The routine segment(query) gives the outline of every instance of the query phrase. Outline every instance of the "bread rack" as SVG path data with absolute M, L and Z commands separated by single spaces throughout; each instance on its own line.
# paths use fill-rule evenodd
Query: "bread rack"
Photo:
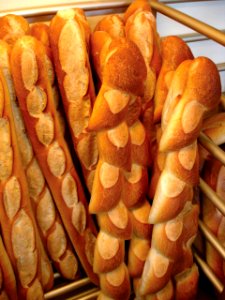
M 39 21 L 49 21 L 58 10 L 74 7 L 79 7 L 85 10 L 86 15 L 91 18 L 100 17 L 102 14 L 119 13 L 123 12 L 132 1 L 117 1 L 102 2 L 104 1 L 90 1 L 76 2 L 66 5 L 43 6 L 36 8 L 5 11 L 0 13 L 2 15 L 10 13 L 25 16 L 30 22 Z M 153 10 L 162 14 L 194 30 L 197 33 L 182 35 L 181 38 L 188 42 L 203 40 L 208 38 L 224 46 L 225 46 L 225 32 L 218 30 L 211 26 L 175 9 L 168 6 L 167 3 L 187 2 L 187 0 L 172 0 L 168 1 L 162 0 L 158 2 L 154 0 L 149 2 Z M 65 282 L 57 272 L 55 275 L 55 288 L 45 294 L 45 299 L 52 299 L 83 300 L 96 299 L 100 290 L 91 283 L 89 278 L 82 278 L 74 282 Z M 225 297 L 225 287 L 215 275 L 197 251 L 193 248 L 195 260 L 206 277 L 212 284 L 220 297 Z M 199 137 L 200 144 L 225 165 L 225 153 L 217 146 L 202 132 Z M 201 190 L 214 204 L 225 216 L 225 205 L 215 192 L 200 178 L 199 186 Z M 199 220 L 199 229 L 205 239 L 213 245 L 225 260 L 225 249 L 208 229 L 206 224 Z M 225 71 L 225 62 L 217 65 L 219 71 Z

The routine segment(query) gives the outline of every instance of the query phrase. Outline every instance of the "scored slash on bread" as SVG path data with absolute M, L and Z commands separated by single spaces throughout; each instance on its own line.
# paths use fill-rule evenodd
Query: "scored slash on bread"
M 93 220 L 88 213 L 87 203 L 81 183 L 73 164 L 69 150 L 61 130 L 54 102 L 51 83 L 49 79 L 48 64 L 46 64 L 47 53 L 44 45 L 33 37 L 29 36 L 24 36 L 16 42 L 13 48 L 11 56 L 11 68 L 16 92 L 29 136 L 37 158 L 43 173 L 48 183 L 50 189 L 66 230 L 71 240 L 72 244 L 78 255 L 82 265 L 87 274 L 94 283 L 98 283 L 98 279 L 92 268 L 93 260 L 93 247 L 95 240 L 96 231 Z M 36 115 L 29 109 L 33 105 L 28 105 L 28 101 L 35 101 Z M 32 98 L 33 91 L 37 91 L 37 97 Z
M 30 33 L 30 28 L 29 24 L 25 18 L 21 16 L 12 14 L 9 14 L 4 16 L 0 17 L 0 39 L 1 39 L 8 43 L 9 45 L 13 45 L 17 39 L 25 35 Z
M 63 111 L 63 107 L 57 83 L 57 80 L 54 68 L 52 51 L 50 46 L 49 25 L 48 25 L 44 23 L 34 23 L 31 27 L 30 31 L 30 35 L 31 35 L 38 39 L 46 47 L 46 51 L 48 56 L 48 60 L 46 57 L 46 63 L 48 66 L 48 71 L 49 79 L 51 83 L 52 87 L 52 92 L 55 105 L 57 112 L 58 118 L 60 122 L 62 133 L 63 135 L 65 132 L 65 120 L 62 111 Z

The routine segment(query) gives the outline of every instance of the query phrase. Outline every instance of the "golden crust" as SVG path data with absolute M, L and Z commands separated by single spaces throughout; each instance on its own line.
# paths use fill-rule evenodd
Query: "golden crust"
M 30 34 L 35 37 L 43 43 L 46 47 L 50 47 L 49 32 L 49 26 L 45 23 L 34 23 L 33 25 L 32 23 L 30 30 Z
M 117 271 L 115 272 L 124 272 L 124 279 L 121 283 L 120 285 L 116 286 L 112 285 L 107 279 L 107 277 L 108 273 L 102 273 L 100 276 L 100 283 L 102 288 L 102 292 L 106 294 L 108 297 L 112 297 L 113 299 L 124 300 L 128 300 L 130 295 L 130 284 L 128 271 L 125 265 L 126 264 L 121 264 Z
M 113 223 L 108 213 L 102 213 L 98 215 L 98 219 L 99 225 L 101 228 L 103 230 L 109 233 L 109 234 L 113 232 L 113 236 L 114 236 L 117 238 L 125 240 L 130 240 L 132 235 L 133 227 L 133 226 L 130 213 L 131 212 L 127 211 L 128 215 L 128 218 L 126 226 L 124 228 L 120 228 L 115 225 L 115 223 Z
M 114 185 L 105 189 L 104 188 L 100 180 L 100 170 L 103 163 L 100 159 L 99 161 L 96 170 L 96 171 L 93 184 L 91 197 L 89 207 L 89 212 L 92 213 L 97 213 L 105 211 L 107 211 L 112 208 L 116 206 L 116 205 L 119 201 L 122 189 L 122 174 L 120 170 L 118 179 Z
M 118 38 L 125 37 L 124 21 L 123 20 L 119 15 L 113 14 L 112 15 L 108 15 L 102 18 L 97 24 L 94 30 L 94 32 L 98 31 L 102 31 L 106 32 L 113 38 Z
M 91 47 L 91 54 L 92 62 L 94 69 L 95 72 L 100 80 L 102 80 L 102 76 L 103 70 L 104 65 L 108 50 L 109 44 L 111 43 L 112 39 L 110 35 L 107 32 L 103 31 L 96 31 L 92 33 L 90 41 Z
M 163 182 L 164 180 L 162 176 L 160 176 L 157 187 L 149 217 L 149 222 L 153 224 L 164 222 L 169 220 L 179 214 L 187 201 L 191 201 L 193 196 L 193 191 L 191 186 L 184 184 L 183 188 L 180 193 L 174 196 L 169 197 L 163 193 L 163 189 L 165 192 L 166 188 L 167 187 L 162 187 Z M 166 174 L 166 170 L 163 170 L 162 175 Z M 172 206 L 171 204 L 168 208 L 168 203 L 172 203 Z M 174 191 L 176 192 L 175 188 Z
M 30 30 L 30 28 L 29 24 L 25 18 L 21 16 L 12 14 L 9 14 L 2 17 L 0 17 L 0 39 L 4 40 L 11 45 L 13 45 L 17 39 L 26 34 L 29 34 Z
M 151 206 L 147 200 L 144 201 L 144 202 L 139 205 L 140 206 L 136 208 L 132 210 L 131 209 L 131 214 L 133 226 L 133 231 L 135 235 L 139 238 L 145 239 L 150 241 L 151 239 L 151 237 L 153 225 L 148 222 L 148 217 L 150 212 Z
M 176 286 L 175 289 L 175 295 L 176 299 L 180 300 L 184 300 L 195 299 L 197 294 L 198 288 L 199 273 L 198 268 L 196 264 L 193 264 L 192 268 L 186 270 L 180 274 L 175 277 Z
M 140 283 L 139 290 L 140 295 L 144 296 L 153 293 L 155 293 L 162 289 L 169 281 L 171 277 L 174 263 L 172 261 L 168 260 L 167 264 L 168 262 L 167 268 L 163 275 L 159 276 L 161 277 L 156 276 L 154 268 L 152 265 L 151 261 L 151 257 L 153 254 L 153 248 L 151 247 L 147 257 L 146 260 L 142 275 L 142 279 Z
M 125 251 L 124 248 L 124 242 L 123 240 L 119 240 L 119 248 L 116 254 L 112 258 L 104 259 L 100 254 L 97 246 L 95 247 L 94 258 L 94 263 L 93 268 L 95 273 L 104 273 L 112 271 L 114 269 L 120 265 L 124 260 Z
M 130 6 L 129 4 L 129 6 L 124 14 L 124 19 L 126 23 L 127 21 L 127 19 L 137 11 L 151 11 L 151 7 L 148 1 L 144 0 L 135 0 L 135 2 L 134 0 Z
M 154 122 L 156 123 L 160 121 L 163 107 L 168 92 L 169 86 L 169 82 L 172 78 L 173 73 L 182 61 L 189 59 L 193 59 L 192 53 L 190 49 L 184 41 L 178 37 L 174 36 L 169 36 L 161 39 L 161 45 L 162 65 L 156 85 L 155 93 L 154 98 L 154 106 L 155 104 L 154 113 Z M 168 78 L 171 77 L 171 79 Z
M 184 89 L 179 99 L 173 99 L 178 102 L 174 110 L 170 108 L 171 114 L 167 118 L 168 122 L 166 126 L 164 119 L 164 129 L 160 142 L 159 150 L 165 152 L 178 149 L 186 146 L 192 143 L 197 137 L 201 128 L 205 112 L 209 111 L 214 108 L 219 104 L 221 92 L 221 84 L 219 75 L 215 64 L 209 59 L 205 57 L 200 57 L 190 61 L 185 61 L 179 65 L 174 75 L 170 90 L 176 90 L 176 86 L 179 86 L 180 82 L 186 83 Z M 164 106 L 164 110 L 166 113 L 169 104 L 167 102 L 171 101 L 171 100 L 169 93 Z M 188 119 L 188 113 L 191 113 L 193 117 Z
M 148 173 L 147 168 L 142 167 L 144 168 L 141 168 L 141 176 L 139 180 L 135 182 L 130 182 L 129 180 L 129 176 L 128 174 L 124 176 L 124 182 L 123 180 L 124 190 L 123 201 L 128 208 L 132 208 L 137 206 L 141 203 L 143 202 L 147 192 L 148 186 Z
M 119 39 L 121 40 L 114 40 L 111 45 L 111 50 L 113 52 L 106 62 L 103 73 L 104 83 L 112 87 L 115 87 L 124 91 L 138 96 L 142 96 L 144 91 L 144 83 L 146 79 L 146 67 L 142 56 L 137 46 L 133 42 L 126 40 Z
M 112 113 L 112 112 L 108 103 L 105 99 L 104 94 L 109 90 L 108 86 L 106 86 L 103 84 L 97 96 L 89 122 L 87 130 L 92 131 L 97 131 L 114 127 L 120 124 L 124 119 L 127 113 L 128 109 L 128 104 L 125 106 L 120 111 L 116 113 Z
M 115 166 L 123 169 L 129 171 L 131 168 L 131 145 L 130 138 L 128 139 L 127 144 L 123 147 L 118 147 L 117 145 L 113 145 L 109 139 L 107 132 L 109 132 L 106 130 L 102 131 L 98 133 L 98 147 L 100 155 L 100 158 L 106 162 Z

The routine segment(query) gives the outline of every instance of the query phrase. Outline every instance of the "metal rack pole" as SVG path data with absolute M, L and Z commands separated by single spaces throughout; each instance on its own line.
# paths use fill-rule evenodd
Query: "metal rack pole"
M 186 14 L 175 9 L 165 5 L 159 2 L 153 1 L 150 2 L 152 8 L 161 13 L 181 23 L 198 32 L 204 35 L 225 46 L 225 34 L 221 31 L 209 25 L 190 16 Z

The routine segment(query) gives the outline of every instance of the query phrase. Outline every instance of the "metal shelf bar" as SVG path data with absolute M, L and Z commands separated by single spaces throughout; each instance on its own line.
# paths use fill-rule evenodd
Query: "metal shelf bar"
M 225 165 L 225 153 L 219 146 L 215 145 L 211 139 L 208 136 L 201 132 L 198 139 L 202 146 L 208 150 L 215 158 L 222 162 L 223 165 Z
M 165 5 L 159 2 L 153 1 L 150 2 L 152 8 L 161 13 L 171 18 L 176 21 L 177 21 L 202 34 L 225 46 L 225 34 L 221 31 L 209 25 L 190 16 L 171 7 Z
M 83 287 L 87 285 L 91 282 L 89 278 L 83 278 L 85 279 L 78 280 L 74 282 L 67 284 L 61 287 L 56 288 L 50 291 L 45 294 L 45 299 L 54 299 L 52 298 L 57 297 L 65 294 L 66 293 L 73 291 L 81 287 Z
M 215 275 L 211 269 L 201 257 L 194 251 L 194 256 L 198 264 L 201 268 L 204 273 L 216 289 L 219 293 L 222 293 L 224 290 L 224 286 L 221 282 Z
M 225 261 L 225 249 L 220 243 L 216 237 L 208 228 L 204 223 L 203 221 L 199 220 L 199 227 L 201 231 L 205 237 L 212 245 L 220 254 L 223 258 Z
M 225 205 L 223 201 L 215 192 L 201 177 L 200 179 L 199 186 L 203 192 L 213 203 L 224 216 L 225 214 Z

